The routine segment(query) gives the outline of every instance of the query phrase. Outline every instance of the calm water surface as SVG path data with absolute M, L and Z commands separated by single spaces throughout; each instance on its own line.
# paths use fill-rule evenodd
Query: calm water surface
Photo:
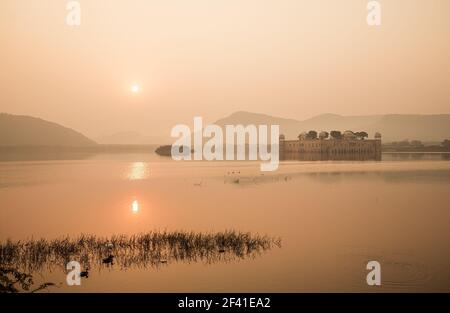
M 207 264 L 203 262 L 169 262 L 157 268 L 127 267 L 95 267 L 87 280 L 83 278 L 81 287 L 66 286 L 64 270 L 59 266 L 43 269 L 36 275 L 36 280 L 53 281 L 59 286 L 50 290 L 61 292 L 114 291 L 171 292 L 196 291 L 405 291 L 450 291 L 450 252 L 448 248 L 450 237 L 450 162 L 446 154 L 385 154 L 382 162 L 299 162 L 293 161 L 283 162 L 277 172 L 260 173 L 258 162 L 176 162 L 155 155 L 139 154 L 104 154 L 77 160 L 0 162 L 0 240 L 25 240 L 31 238 L 57 238 L 64 235 L 77 236 L 84 233 L 106 236 L 117 234 L 133 234 L 155 230 L 182 230 L 200 232 L 217 232 L 231 229 L 280 237 L 283 244 L 250 258 Z M 366 286 L 366 265 L 369 260 L 380 261 L 382 269 L 382 288 Z

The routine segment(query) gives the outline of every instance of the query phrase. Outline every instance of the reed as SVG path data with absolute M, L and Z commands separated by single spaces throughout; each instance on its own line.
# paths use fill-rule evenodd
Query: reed
M 207 263 L 224 262 L 256 256 L 276 246 L 281 248 L 281 239 L 255 234 L 232 231 L 212 233 L 205 233 L 178 231 L 154 231 L 132 235 L 114 235 L 110 237 L 101 237 L 94 235 L 83 234 L 75 238 L 65 237 L 51 240 L 43 239 L 32 239 L 24 241 L 8 241 L 0 243 L 0 267 L 12 267 L 31 272 L 44 268 L 63 267 L 70 261 L 77 261 L 87 268 L 95 266 L 100 268 L 112 265 L 102 262 L 106 258 L 115 262 L 109 262 L 122 269 L 133 267 L 156 267 L 174 262 L 203 262 Z

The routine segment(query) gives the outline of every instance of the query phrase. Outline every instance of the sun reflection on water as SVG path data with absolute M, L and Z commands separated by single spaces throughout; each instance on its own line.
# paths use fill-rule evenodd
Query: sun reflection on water
M 134 213 L 138 213 L 139 211 L 139 202 L 136 200 L 135 199 L 132 203 L 131 208 L 132 206 L 132 212 Z
M 143 162 L 136 162 L 132 163 L 128 172 L 127 177 L 130 180 L 142 180 L 148 178 L 149 174 L 148 164 Z

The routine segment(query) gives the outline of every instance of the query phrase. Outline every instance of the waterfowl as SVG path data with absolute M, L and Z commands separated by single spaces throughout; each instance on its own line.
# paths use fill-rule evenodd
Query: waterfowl
M 80 277 L 83 277 L 88 278 L 89 276 L 89 269 L 86 269 L 86 270 L 80 273 Z
M 105 258 L 102 260 L 103 264 L 113 264 L 113 262 L 114 256 L 112 255 L 110 255 L 106 258 Z

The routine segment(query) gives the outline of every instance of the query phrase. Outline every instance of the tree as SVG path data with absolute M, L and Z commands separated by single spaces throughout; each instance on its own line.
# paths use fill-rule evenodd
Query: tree
M 319 133 L 319 138 L 323 140 L 328 138 L 329 137 L 329 133 L 325 131 L 323 131 Z
M 308 133 L 304 132 L 303 132 L 299 134 L 298 139 L 303 140 L 307 139 L 308 135 Z
M 403 140 L 399 142 L 396 143 L 397 146 L 402 147 L 409 147 L 410 145 L 410 144 L 409 140 L 405 139 L 406 140 Z
M 446 139 L 442 142 L 442 146 L 445 147 L 450 147 L 450 140 Z
M 317 135 L 318 135 L 316 131 L 312 130 L 311 129 L 308 133 L 308 139 L 317 139 Z
M 360 132 L 356 132 L 355 134 L 358 139 L 363 140 L 368 137 L 368 136 L 367 132 L 362 131 Z
M 330 134 L 331 138 L 336 139 L 341 139 L 342 137 L 342 133 L 339 131 L 334 130 L 330 132 Z

